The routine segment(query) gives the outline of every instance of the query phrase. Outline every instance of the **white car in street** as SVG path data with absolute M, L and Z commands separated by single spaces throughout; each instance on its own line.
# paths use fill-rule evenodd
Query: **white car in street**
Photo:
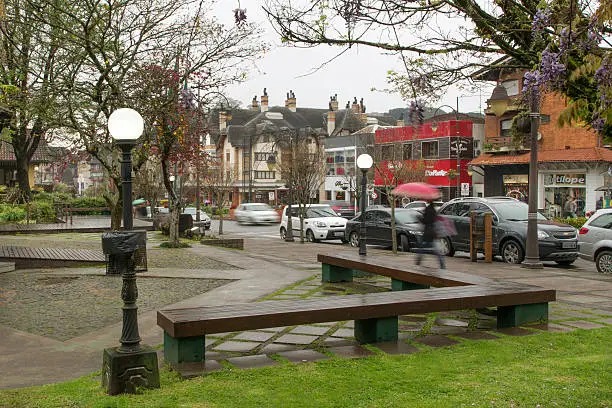
M 304 229 L 305 237 L 310 242 L 316 242 L 320 240 L 341 240 L 346 243 L 344 231 L 346 227 L 347 219 L 339 216 L 328 204 L 308 204 L 305 206 Z M 300 228 L 299 207 L 293 204 L 292 209 L 292 229 L 294 238 L 300 237 Z M 287 232 L 288 208 L 284 207 L 282 213 L 280 228 L 280 235 L 282 239 L 285 239 Z
M 279 222 L 279 216 L 277 212 L 267 204 L 263 203 L 245 203 L 239 205 L 234 211 L 234 217 L 239 224 L 248 223 L 254 224 L 277 223 Z

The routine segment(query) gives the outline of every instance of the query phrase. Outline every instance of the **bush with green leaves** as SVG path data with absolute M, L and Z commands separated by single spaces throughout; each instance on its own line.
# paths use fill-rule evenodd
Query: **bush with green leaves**
M 572 226 L 576 228 L 581 228 L 587 220 L 587 218 L 585 217 L 577 217 L 575 218 L 554 218 L 554 220 L 558 222 L 567 224 Z
M 45 201 L 41 200 L 39 201 L 35 201 L 30 204 L 30 219 L 40 223 L 51 223 L 56 221 L 56 216 L 55 209 L 51 201 Z
M 8 223 L 15 223 L 20 222 L 26 219 L 26 210 L 22 206 L 16 205 L 4 204 L 0 204 L 0 221 Z
M 76 208 L 94 208 L 107 207 L 107 204 L 103 197 L 78 197 L 71 200 L 70 203 L 71 207 Z

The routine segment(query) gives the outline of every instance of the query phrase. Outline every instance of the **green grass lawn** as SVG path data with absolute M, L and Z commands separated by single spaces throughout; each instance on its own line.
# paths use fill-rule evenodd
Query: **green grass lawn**
M 568 333 L 544 333 L 522 337 L 503 337 L 497 340 L 464 341 L 459 345 L 436 350 L 422 345 L 419 353 L 400 356 L 379 355 L 355 360 L 333 358 L 315 363 L 301 364 L 286 363 L 276 367 L 248 370 L 225 370 L 189 380 L 182 380 L 166 369 L 162 370 L 162 389 L 148 390 L 139 395 L 105 396 L 98 378 L 94 375 L 69 382 L 41 387 L 0 391 L 0 406 L 5 407 L 385 407 L 612 407 L 612 354 L 610 350 L 612 328 L 589 330 L 578 330 Z

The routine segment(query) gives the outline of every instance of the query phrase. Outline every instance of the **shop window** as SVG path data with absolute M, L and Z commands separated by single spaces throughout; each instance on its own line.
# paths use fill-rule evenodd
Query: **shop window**
M 345 175 L 345 168 L 343 167 L 338 167 L 336 170 L 336 175 Z
M 510 137 L 511 133 L 512 119 L 505 119 L 507 120 L 502 120 L 500 123 L 500 136 L 503 137 Z
M 345 199 L 345 191 L 336 191 L 335 194 L 335 200 L 340 201 L 344 201 Z
M 381 158 L 383 161 L 394 160 L 394 145 L 390 144 L 386 144 L 388 145 L 382 145 L 381 148 Z
M 410 160 L 412 159 L 413 149 L 413 144 L 411 143 L 407 143 L 402 145 L 403 155 L 402 153 L 403 160 Z
M 326 201 L 331 201 L 332 199 L 332 191 L 330 190 L 325 190 L 325 193 Z
M 422 142 L 421 146 L 422 154 L 422 158 L 425 159 L 433 159 L 438 158 L 439 154 L 438 147 L 438 142 L 436 141 L 433 141 L 429 142 Z

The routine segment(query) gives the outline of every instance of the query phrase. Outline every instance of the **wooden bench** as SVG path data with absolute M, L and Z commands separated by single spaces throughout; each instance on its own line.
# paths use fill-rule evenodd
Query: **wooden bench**
M 555 300 L 555 291 L 511 282 L 499 282 L 456 272 L 434 273 L 423 273 L 416 271 L 404 271 L 400 274 L 384 261 L 370 257 L 359 265 L 348 263 L 346 267 L 356 267 L 383 272 L 396 277 L 399 281 L 420 285 L 417 290 L 409 290 L 290 301 L 270 301 L 242 304 L 160 310 L 157 315 L 157 324 L 164 329 L 164 349 L 166 362 L 172 365 L 195 362 L 203 362 L 205 358 L 205 336 L 210 334 L 346 320 L 355 320 L 354 337 L 360 343 L 374 343 L 398 340 L 398 315 L 424 313 L 498 306 L 497 326 L 501 328 L 518 326 L 524 323 L 548 319 L 548 302 Z M 421 289 L 426 285 L 449 286 L 430 289 Z M 332 258 L 322 258 L 327 262 L 332 262 Z
M 319 254 L 317 258 L 322 264 L 322 282 L 327 283 L 347 281 L 352 281 L 353 277 L 363 272 L 389 277 L 392 279 L 392 290 L 422 289 L 432 287 L 462 286 L 469 285 L 488 285 L 496 281 L 487 278 L 459 272 L 421 268 L 408 263 L 400 257 L 385 257 L 363 256 L 351 254 L 327 255 Z

